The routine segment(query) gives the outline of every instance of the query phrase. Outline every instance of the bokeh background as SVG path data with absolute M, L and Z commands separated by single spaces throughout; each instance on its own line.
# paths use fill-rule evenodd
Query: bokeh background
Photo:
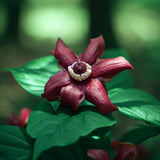
M 0 0 L 0 68 L 18 67 L 33 59 L 49 55 L 51 50 L 55 48 L 57 38 L 59 37 L 63 39 L 68 46 L 73 49 L 74 52 L 79 53 L 83 52 L 87 46 L 90 38 L 94 38 L 102 34 L 105 40 L 106 48 L 122 48 L 128 52 L 131 62 L 135 69 L 131 73 L 134 79 L 136 87 L 144 90 L 150 93 L 160 100 L 160 85 L 159 81 L 160 77 L 160 0 L 134 0 L 133 2 L 129 0 L 40 0 Z M 18 114 L 20 109 L 23 107 L 31 108 L 38 103 L 40 99 L 24 91 L 17 83 L 9 72 L 0 72 L 0 124 L 7 124 L 7 119 L 12 112 Z M 150 141 L 145 143 L 145 148 L 150 156 L 147 155 L 146 159 L 160 159 L 160 154 L 157 149 L 158 144 L 157 139 L 153 139 Z M 129 121 L 127 118 L 128 125 L 124 116 L 119 116 L 119 121 L 126 122 L 122 129 L 123 131 L 128 127 L 130 123 L 137 123 L 137 121 Z

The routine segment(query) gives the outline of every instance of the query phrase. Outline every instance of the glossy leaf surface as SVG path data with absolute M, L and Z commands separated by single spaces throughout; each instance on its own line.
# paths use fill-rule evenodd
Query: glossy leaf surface
M 30 141 L 30 139 L 26 133 L 25 129 L 13 126 L 0 126 L 0 157 L 1 157 L 8 160 L 31 160 L 32 152 L 32 147 Z
M 30 114 L 29 121 L 27 128 L 28 133 L 34 138 L 37 138 L 35 145 L 34 160 L 38 157 L 40 153 L 52 147 L 57 146 L 66 146 L 75 142 L 82 136 L 88 135 L 89 133 L 98 128 L 104 127 L 108 127 L 113 125 L 116 123 L 115 120 L 109 118 L 100 114 L 93 112 L 90 111 L 82 112 L 79 114 L 71 117 L 68 115 L 61 113 L 57 115 L 50 115 L 50 114 L 39 111 L 35 111 Z
M 148 123 L 159 125 L 160 125 L 160 102 L 148 93 L 138 89 L 114 89 L 109 92 L 109 96 L 112 102 L 113 103 L 117 106 L 119 110 L 118 111 L 126 116 L 126 117 L 134 119 L 142 120 Z
M 37 96 L 41 96 L 42 92 L 43 94 L 45 84 L 52 75 L 57 73 L 60 69 L 57 64 L 58 61 L 52 56 L 47 56 L 45 57 L 44 57 L 34 60 L 31 61 L 18 68 L 11 68 L 9 69 L 18 83 L 27 91 L 32 94 Z

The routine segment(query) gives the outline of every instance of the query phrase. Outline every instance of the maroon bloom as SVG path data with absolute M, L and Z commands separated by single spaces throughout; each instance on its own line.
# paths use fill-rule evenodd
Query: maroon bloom
M 102 36 L 100 36 L 91 40 L 86 50 L 79 56 L 76 55 L 60 38 L 57 40 L 56 49 L 52 50 L 52 54 L 59 60 L 59 65 L 63 69 L 56 74 L 50 77 L 50 78 L 46 84 L 42 96 L 46 98 L 50 101 L 52 101 L 60 99 L 62 105 L 72 107 L 74 111 L 76 111 L 80 103 L 85 99 L 93 103 L 102 114 L 107 114 L 114 111 L 118 110 L 116 106 L 113 105 L 108 97 L 107 90 L 101 82 L 102 81 L 106 82 L 111 80 L 113 76 L 124 70 L 129 69 L 133 69 L 132 65 L 123 57 L 112 58 L 100 60 L 104 52 L 105 46 L 104 41 Z
M 118 141 L 114 141 L 111 145 L 112 149 L 113 148 L 115 155 L 114 159 L 112 160 L 135 160 L 137 156 L 137 150 L 136 146 L 130 143 L 121 143 Z M 95 160 L 111 160 L 109 153 L 107 151 L 100 149 L 90 149 L 87 151 L 87 155 L 91 157 Z
M 95 160 L 111 160 L 109 153 L 107 151 L 100 149 L 89 149 L 87 152 L 87 154 L 88 156 L 93 158 Z
M 9 125 L 11 125 L 17 126 L 25 128 L 28 122 L 28 118 L 31 111 L 31 109 L 25 108 L 23 108 L 20 112 L 20 113 L 19 117 L 13 113 L 11 114 L 9 118 L 9 123 L 8 121 Z
M 135 145 L 131 143 L 121 143 L 118 141 L 114 141 L 111 145 L 111 146 L 114 150 L 116 156 L 115 156 L 114 160 L 135 160 L 137 156 L 137 149 Z

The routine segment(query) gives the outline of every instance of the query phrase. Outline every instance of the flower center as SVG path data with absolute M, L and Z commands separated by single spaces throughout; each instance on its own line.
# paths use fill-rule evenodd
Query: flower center
M 72 65 L 68 66 L 68 71 L 71 77 L 76 80 L 78 81 L 82 81 L 86 79 L 91 75 L 92 71 L 92 67 L 87 63 L 81 61 L 79 62 L 74 62 Z

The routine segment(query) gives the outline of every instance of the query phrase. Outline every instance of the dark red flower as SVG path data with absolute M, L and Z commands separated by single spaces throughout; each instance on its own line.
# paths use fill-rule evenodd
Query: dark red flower
M 137 149 L 135 145 L 131 143 L 120 143 L 119 141 L 115 141 L 111 144 L 111 148 L 112 146 L 116 155 L 114 159 L 115 160 L 135 160 L 137 156 Z
M 63 69 L 56 74 L 50 77 L 50 78 L 46 84 L 42 96 L 46 98 L 50 101 L 56 100 L 60 98 L 61 103 L 62 105 L 72 107 L 74 111 L 76 111 L 80 103 L 85 99 L 94 104 L 97 108 L 102 114 L 107 114 L 114 111 L 118 110 L 116 106 L 113 105 L 108 97 L 107 90 L 101 82 L 102 81 L 106 82 L 111 80 L 113 76 L 124 70 L 129 69 L 133 69 L 132 65 L 123 57 L 112 58 L 100 60 L 104 52 L 105 46 L 104 41 L 102 35 L 96 38 L 91 40 L 86 50 L 79 56 L 78 56 L 59 38 L 57 41 L 56 49 L 52 50 L 52 54 L 59 60 L 59 65 Z
M 26 126 L 28 122 L 28 118 L 31 111 L 31 109 L 25 108 L 23 108 L 20 112 L 20 113 L 19 117 L 13 113 L 11 114 L 9 118 L 9 123 L 8 121 L 9 125 L 12 125 L 22 127 L 26 127 Z
M 115 156 L 113 160 L 135 160 L 137 156 L 137 150 L 136 146 L 130 143 L 121 143 L 118 141 L 114 141 L 111 145 L 111 146 L 113 149 L 115 153 Z M 100 149 L 91 149 L 87 151 L 87 155 L 91 157 L 95 160 L 111 160 L 109 153 L 107 151 Z
M 87 152 L 87 154 L 88 156 L 93 158 L 95 160 L 111 160 L 109 153 L 107 151 L 100 149 L 89 149 Z

